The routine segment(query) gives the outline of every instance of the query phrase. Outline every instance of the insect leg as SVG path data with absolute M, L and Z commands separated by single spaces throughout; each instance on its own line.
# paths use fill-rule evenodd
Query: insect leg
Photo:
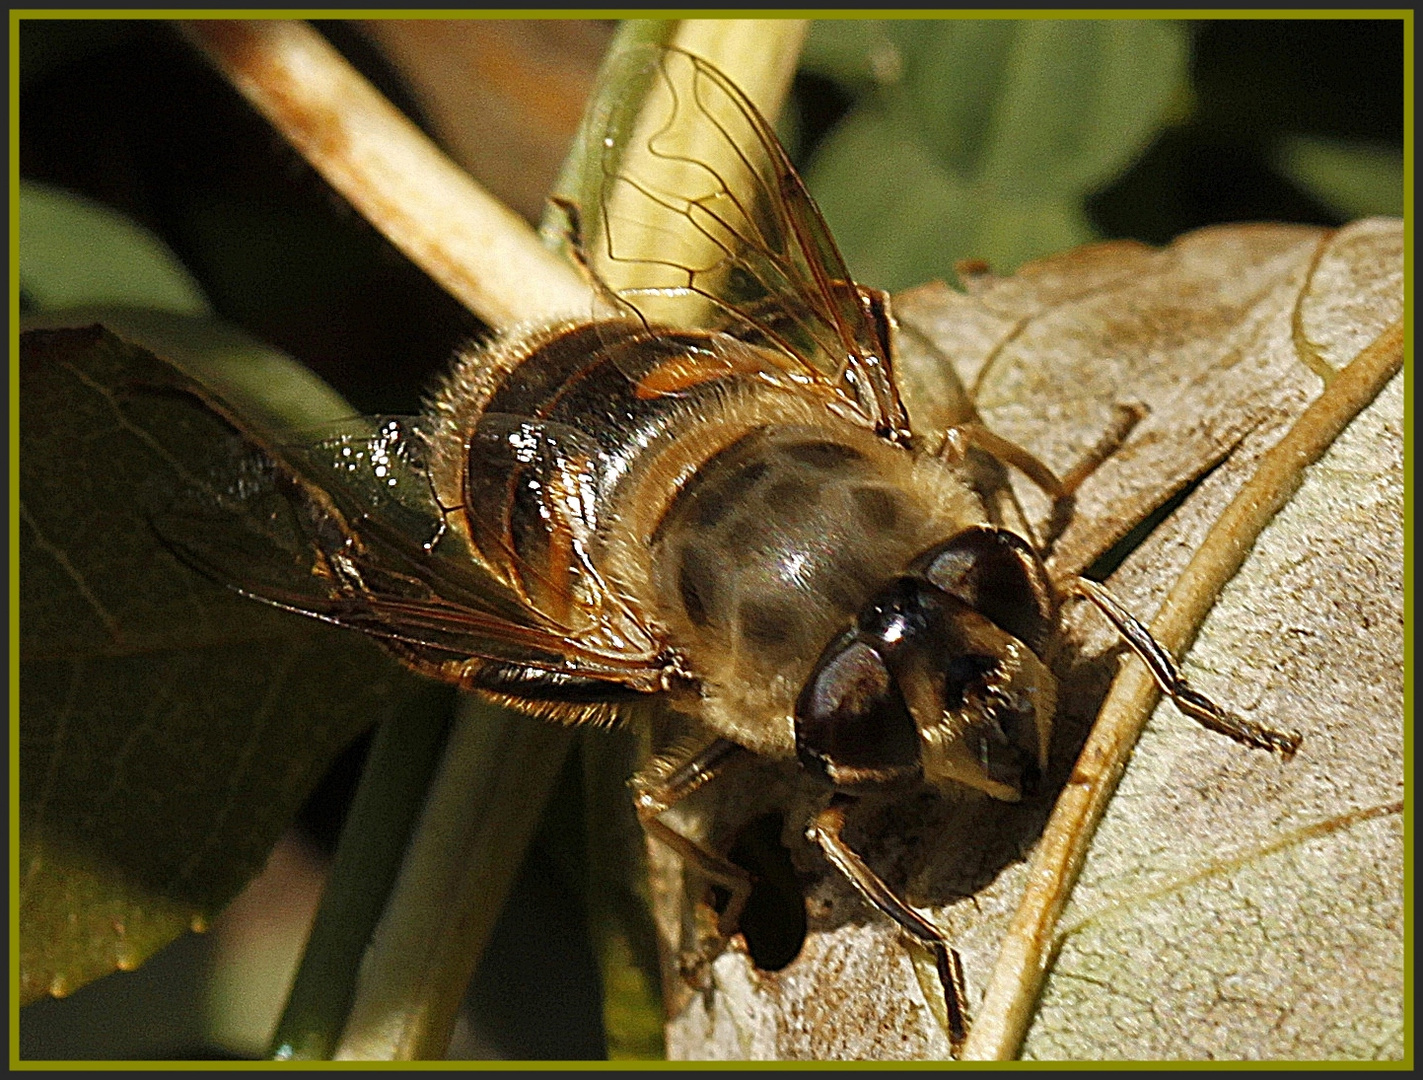
M 977 421 L 955 425 L 946 432 L 945 442 L 939 452 L 941 456 L 951 461 L 961 461 L 969 448 L 975 448 L 1019 470 L 1055 502 L 1070 495 L 1063 483 L 1043 462 L 1026 449 L 996 434 Z
M 1123 444 L 1132 431 L 1145 417 L 1148 411 L 1143 404 L 1120 404 L 1115 407 L 1115 415 L 1111 426 L 1106 429 L 1098 440 L 1062 478 L 1063 486 L 1068 495 L 1074 494 L 1084 481 Z
M 828 807 L 815 816 L 806 835 L 821 847 L 827 858 L 852 884 L 871 905 L 891 918 L 933 952 L 945 998 L 951 1047 L 956 1056 L 966 1036 L 968 1024 L 965 986 L 960 958 L 940 930 L 897 897 L 890 889 L 844 841 L 841 834 L 845 823 L 845 808 L 853 799 L 847 796 L 836 796 Z
M 645 831 L 669 847 L 713 883 L 726 889 L 730 895 L 726 907 L 718 916 L 718 932 L 727 938 L 736 931 L 740 915 L 752 891 L 752 877 L 744 868 L 713 852 L 678 832 L 659 819 L 660 815 L 734 764 L 751 758 L 750 752 L 736 743 L 718 738 L 697 752 L 678 760 L 656 763 L 633 778 L 636 812 Z
M 576 202 L 561 196 L 554 195 L 549 197 L 549 202 L 563 215 L 565 226 L 562 230 L 562 238 L 570 258 L 582 276 L 590 283 L 596 284 L 596 275 L 589 264 L 583 239 L 583 232 L 580 208 Z
M 1135 427 L 1146 416 L 1146 409 L 1139 405 L 1117 405 L 1112 425 L 1068 472 L 1059 477 L 1027 449 L 996 434 L 979 422 L 971 421 L 957 425 L 948 430 L 940 455 L 952 460 L 961 460 L 970 447 L 978 449 L 1021 472 L 1050 498 L 1052 505 L 1044 547 L 1049 547 L 1064 529 L 1071 514 L 1076 493 L 1084 481 L 1122 445 Z
M 1281 753 L 1287 760 L 1295 753 L 1302 739 L 1300 733 L 1276 731 L 1227 711 L 1188 684 L 1171 656 L 1151 635 L 1148 629 L 1102 586 L 1085 578 L 1078 578 L 1070 587 L 1074 593 L 1091 601 L 1109 620 L 1146 665 L 1162 690 L 1183 713 L 1210 729 L 1251 747 Z

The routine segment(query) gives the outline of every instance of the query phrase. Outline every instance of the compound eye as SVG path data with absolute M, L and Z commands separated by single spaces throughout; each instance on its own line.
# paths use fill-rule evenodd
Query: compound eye
M 823 655 L 797 700 L 795 720 L 797 751 L 802 764 L 843 788 L 881 784 L 918 769 L 918 732 L 883 655 L 869 643 L 850 634 L 831 646 Z
M 1056 600 L 1042 562 L 1022 538 L 1008 531 L 988 526 L 976 526 L 965 530 L 949 541 L 922 554 L 910 568 L 939 589 L 992 620 L 999 627 L 1028 645 L 1041 656 L 1056 620 Z

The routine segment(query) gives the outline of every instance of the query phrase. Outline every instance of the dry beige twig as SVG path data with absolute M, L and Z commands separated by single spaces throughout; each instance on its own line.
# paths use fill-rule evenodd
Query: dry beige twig
M 433 279 L 478 316 L 496 328 L 590 312 L 592 295 L 570 266 L 545 247 L 525 221 L 492 196 L 452 162 L 310 27 L 299 21 L 194 20 L 182 24 L 186 33 L 293 146 L 373 225 Z

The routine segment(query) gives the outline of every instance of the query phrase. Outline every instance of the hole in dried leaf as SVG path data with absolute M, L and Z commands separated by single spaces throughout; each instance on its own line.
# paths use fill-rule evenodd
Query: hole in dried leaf
M 1081 576 L 1093 581 L 1105 581 L 1165 521 L 1224 463 L 1227 457 L 1223 457 L 1208 469 L 1188 482 L 1179 490 L 1141 521 L 1083 571 Z
M 784 824 L 781 814 L 771 813 L 754 819 L 741 829 L 728 854 L 729 859 L 753 875 L 753 889 L 740 918 L 740 930 L 752 960 L 759 970 L 774 971 L 785 968 L 798 954 L 806 937 L 807 921 L 804 898 L 788 850 L 781 840 Z M 720 912 L 728 899 L 725 892 L 713 887 L 713 903 Z

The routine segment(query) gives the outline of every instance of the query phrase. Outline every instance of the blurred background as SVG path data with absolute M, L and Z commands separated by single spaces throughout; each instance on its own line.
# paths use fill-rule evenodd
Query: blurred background
M 1095 239 L 1129 237 L 1157 244 L 1204 224 L 1259 220 L 1335 225 L 1367 215 L 1404 212 L 1404 35 L 1400 20 L 1237 20 L 1193 22 L 836 21 L 815 23 L 779 129 L 859 281 L 894 290 L 953 275 L 957 260 L 979 257 L 1004 274 L 1031 258 Z M 146 229 L 173 253 L 218 315 L 306 363 L 364 413 L 413 413 L 454 351 L 484 328 L 377 235 L 164 22 L 21 20 L 19 36 L 19 166 L 23 182 L 21 310 L 61 305 L 74 261 L 27 259 L 24 250 L 60 252 L 76 213 L 116 213 Z M 19 1052 L 24 1059 L 260 1057 L 289 979 L 367 743 L 362 739 L 338 759 L 259 879 L 205 935 L 184 937 L 136 973 L 107 977 L 62 1001 L 44 1001 L 22 1011 Z M 476 177 L 536 223 L 615 27 L 610 21 L 374 20 L 315 24 L 337 48 Z M 574 1059 L 605 1056 L 598 979 L 582 916 L 578 762 L 574 756 L 539 830 L 468 998 L 453 1053 L 464 1057 Z

